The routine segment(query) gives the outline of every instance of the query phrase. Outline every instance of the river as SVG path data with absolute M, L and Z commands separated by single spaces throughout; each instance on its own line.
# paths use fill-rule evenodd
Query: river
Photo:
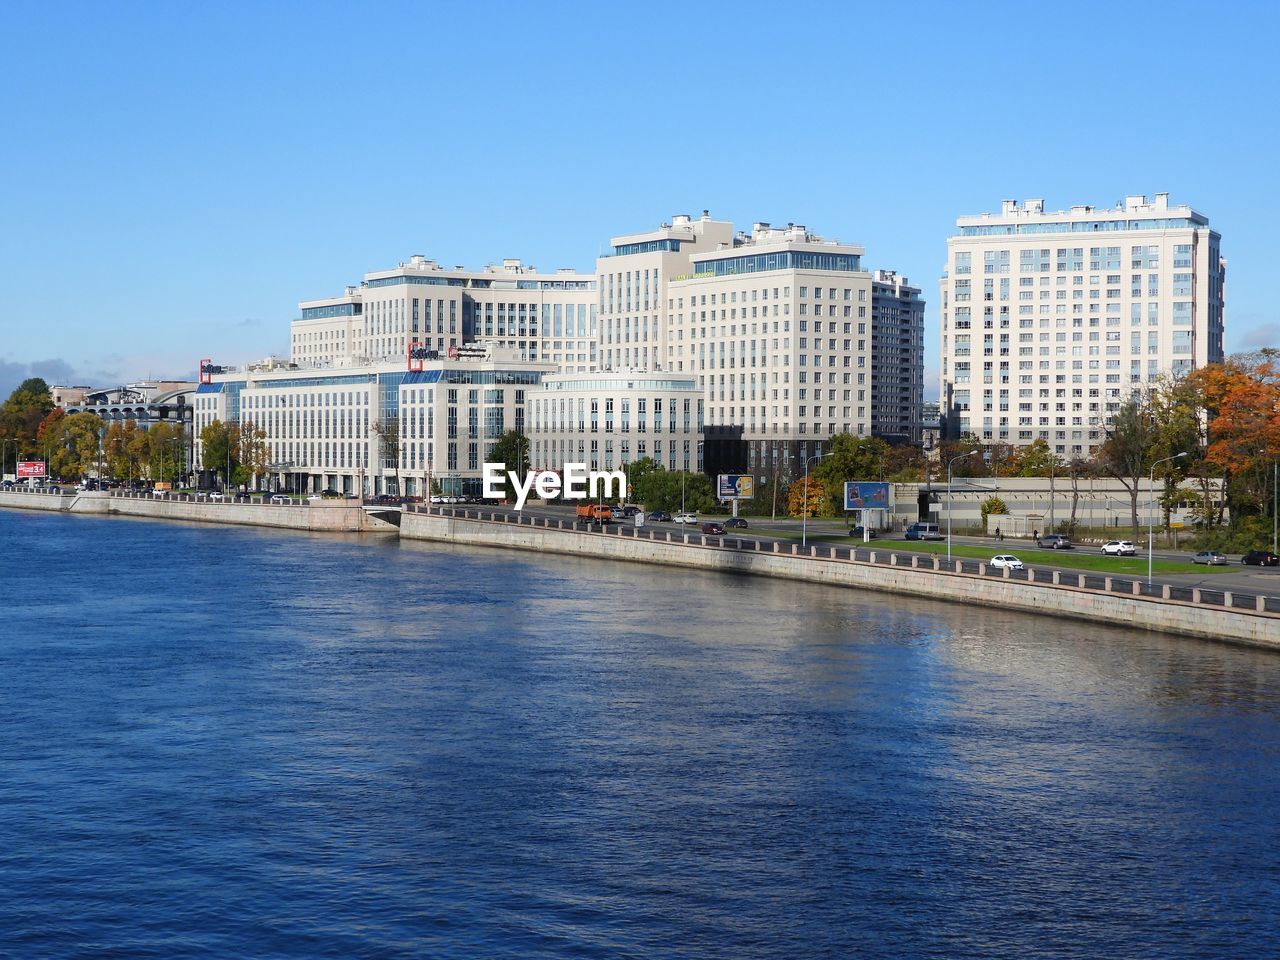
M 782 581 L 376 538 L 0 511 L 0 954 L 17 957 L 673 957 L 1232 957 L 1280 955 L 1280 655 L 1020 614 Z

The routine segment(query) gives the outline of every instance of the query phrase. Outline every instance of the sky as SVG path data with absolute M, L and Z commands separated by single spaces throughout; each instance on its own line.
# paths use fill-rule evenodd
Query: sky
M 286 352 L 298 300 L 333 296 L 367 272 L 392 267 L 415 253 L 473 269 L 512 256 L 539 267 L 590 270 L 612 236 L 652 229 L 675 213 L 710 213 L 748 230 L 754 221 L 803 223 L 816 234 L 865 246 L 867 267 L 895 269 L 923 288 L 926 301 L 926 396 L 937 395 L 938 282 L 955 217 L 999 209 L 1001 198 L 1043 198 L 1050 210 L 1163 192 L 1209 216 L 1227 259 L 1227 352 L 1280 345 L 1280 318 L 1270 286 L 1280 254 L 1280 196 L 1276 184 L 1280 75 L 1272 43 L 1280 17 L 1275 4 L 784 3 L 614 4 L 41 3 L 0 3 L 5 70 L 0 75 L 0 399 L 26 377 L 103 387 L 149 377 L 193 379 L 197 359 L 236 364 Z

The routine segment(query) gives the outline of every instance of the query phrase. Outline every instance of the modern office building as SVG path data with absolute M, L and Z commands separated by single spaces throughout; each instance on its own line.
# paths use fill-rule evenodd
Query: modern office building
M 531 463 L 535 468 L 560 471 L 565 463 L 585 463 L 592 469 L 614 469 L 648 456 L 669 470 L 702 471 L 703 396 L 694 378 L 665 372 L 607 371 L 587 374 L 547 376 L 526 397 L 532 412 L 530 420 Z
M 466 344 L 477 342 L 519 355 L 530 362 L 553 362 L 567 372 L 585 371 L 596 365 L 596 278 L 567 269 L 545 274 L 512 259 L 471 272 L 461 267 L 448 269 L 420 255 L 391 270 L 367 273 L 359 287 L 347 287 L 341 297 L 300 302 L 301 315 L 291 328 L 291 360 L 301 366 L 357 365 L 402 360 L 414 346 L 425 354 L 447 355 Z
M 434 482 L 450 493 L 479 493 L 483 464 L 488 451 L 505 430 L 525 431 L 527 393 L 557 367 L 525 361 L 494 348 L 460 348 L 459 356 L 312 369 L 272 360 L 237 368 L 214 367 L 203 373 L 195 400 L 196 468 L 215 472 L 219 465 L 203 462 L 199 432 L 213 421 L 252 425 L 263 430 L 270 458 L 261 481 L 266 488 L 312 493 L 331 488 L 344 493 L 425 495 Z
M 750 234 L 740 233 L 722 248 L 692 254 L 689 276 L 671 280 L 668 291 L 671 320 L 669 336 L 671 371 L 695 376 L 705 399 L 705 459 L 708 473 L 750 471 L 759 476 L 799 476 L 805 460 L 818 454 L 832 434 L 870 435 L 872 427 L 872 275 L 862 267 L 863 247 L 826 240 L 793 223 L 781 228 L 758 222 Z
M 1135 194 L 1111 210 L 1082 206 L 1046 213 L 1043 200 L 1004 201 L 1000 213 L 960 217 L 947 244 L 947 262 L 940 286 L 942 415 L 946 437 L 973 434 L 985 443 L 1027 444 L 1042 437 L 1061 458 L 1087 456 L 1103 441 L 1109 417 L 1132 395 L 1167 375 L 1178 376 L 1223 357 L 1225 267 L 1218 233 L 1210 229 L 1206 217 L 1187 206 L 1170 206 L 1167 193 L 1151 199 Z
M 733 228 L 730 222 L 712 220 L 705 209 L 700 220 L 680 214 L 654 231 L 618 236 L 611 239 L 611 251 L 597 260 L 596 273 L 599 323 L 599 369 L 671 369 L 668 333 L 670 314 L 668 283 L 691 272 L 691 257 L 697 253 L 717 249 L 733 241 Z

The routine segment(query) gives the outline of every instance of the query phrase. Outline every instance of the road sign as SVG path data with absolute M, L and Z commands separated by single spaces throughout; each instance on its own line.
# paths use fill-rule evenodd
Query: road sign
M 880 509 L 885 510 L 889 509 L 889 484 L 885 482 L 845 482 L 845 510 Z
M 754 476 L 748 475 L 718 474 L 717 495 L 719 500 L 750 499 L 754 498 L 754 486 L 755 480 Z

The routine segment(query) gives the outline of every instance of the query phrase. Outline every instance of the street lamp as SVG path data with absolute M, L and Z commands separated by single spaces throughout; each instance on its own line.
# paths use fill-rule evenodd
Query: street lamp
M 805 465 L 803 496 L 802 523 L 802 548 L 807 547 L 807 502 L 809 471 L 809 466 L 811 462 L 834 455 L 835 450 L 827 453 L 822 453 L 806 458 Z
M 1148 569 L 1147 586 L 1152 585 L 1153 563 L 1153 541 L 1154 537 L 1153 528 L 1154 520 L 1152 506 L 1154 499 L 1152 492 L 1154 481 L 1154 468 L 1161 463 L 1175 460 L 1187 456 L 1187 452 L 1181 452 L 1168 457 L 1159 459 L 1153 462 L 1150 468 L 1148 493 L 1152 500 L 1148 506 Z
M 952 476 L 954 463 L 960 460 L 977 454 L 979 451 L 975 449 L 951 458 L 948 463 L 947 506 L 947 556 L 949 563 L 951 559 L 952 533 Z

